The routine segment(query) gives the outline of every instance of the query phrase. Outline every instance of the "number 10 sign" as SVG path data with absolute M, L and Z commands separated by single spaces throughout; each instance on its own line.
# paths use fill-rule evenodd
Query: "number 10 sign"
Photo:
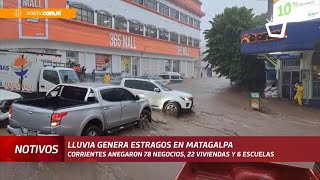
M 290 22 L 298 22 L 310 20 L 320 18 L 320 0 L 274 0 L 273 11 L 273 22 L 277 23 Z

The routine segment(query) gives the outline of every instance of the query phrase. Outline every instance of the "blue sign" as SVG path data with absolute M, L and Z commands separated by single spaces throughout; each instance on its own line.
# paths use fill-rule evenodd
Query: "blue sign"
M 279 40 L 267 41 L 263 41 L 255 43 L 249 43 L 243 42 L 241 46 L 241 54 L 261 54 L 275 52 L 292 51 L 307 50 L 311 50 L 315 49 L 315 45 L 320 42 L 320 21 L 306 21 L 303 22 L 288 23 L 286 30 L 287 38 Z M 244 37 L 247 34 L 258 34 L 263 33 L 267 31 L 265 27 L 262 28 L 252 29 L 242 33 L 240 38 Z M 278 25 L 270 28 L 271 31 L 275 31 L 281 29 L 282 25 Z
M 9 71 L 9 65 L 1 65 L 0 63 L 0 71 Z
M 273 57 L 277 59 L 283 60 L 288 59 L 297 59 L 301 58 L 301 57 L 300 53 L 299 55 L 287 54 L 282 54 L 278 55 L 274 55 Z

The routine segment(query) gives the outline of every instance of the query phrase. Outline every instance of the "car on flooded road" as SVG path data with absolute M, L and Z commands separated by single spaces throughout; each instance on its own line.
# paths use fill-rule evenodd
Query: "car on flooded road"
M 173 90 L 167 87 L 159 81 L 150 79 L 134 78 L 123 78 L 120 85 L 127 88 L 135 94 L 141 97 L 146 98 L 150 101 L 152 108 L 157 110 L 161 110 L 166 113 L 175 116 L 179 116 L 183 110 L 191 110 L 194 105 L 194 99 L 192 95 L 186 92 L 181 91 Z

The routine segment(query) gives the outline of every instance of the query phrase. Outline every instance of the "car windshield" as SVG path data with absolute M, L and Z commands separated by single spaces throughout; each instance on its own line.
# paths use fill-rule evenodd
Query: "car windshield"
M 80 82 L 79 78 L 76 73 L 72 70 L 59 70 L 59 73 L 61 77 L 63 83 L 78 83 Z
M 158 84 L 164 91 L 172 91 L 172 89 L 171 89 L 166 86 L 161 82 L 159 81 L 155 81 L 157 85 Z

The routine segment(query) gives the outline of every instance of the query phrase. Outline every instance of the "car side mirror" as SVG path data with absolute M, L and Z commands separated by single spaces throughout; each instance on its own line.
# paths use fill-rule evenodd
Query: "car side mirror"
M 158 88 L 156 88 L 155 87 L 154 92 L 158 92 L 158 93 L 162 91 Z
M 137 101 L 141 99 L 140 98 L 137 94 L 135 97 Z

